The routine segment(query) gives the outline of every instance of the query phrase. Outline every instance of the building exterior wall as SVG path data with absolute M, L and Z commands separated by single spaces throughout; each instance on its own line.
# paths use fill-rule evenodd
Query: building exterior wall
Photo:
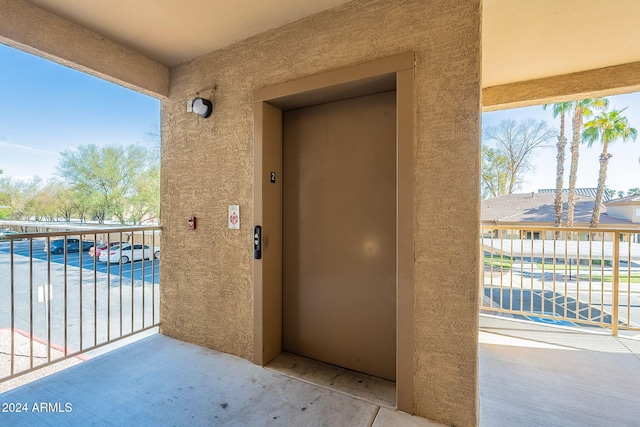
M 610 204 L 606 207 L 608 215 L 616 218 L 620 218 L 627 219 L 631 221 L 636 223 L 640 223 L 640 202 L 635 204 L 625 204 L 627 205 L 619 204 L 621 205 Z
M 479 185 L 480 56 L 481 0 L 358 0 L 295 22 L 196 59 L 170 70 L 170 97 L 163 105 L 162 197 L 162 332 L 170 336 L 251 359 L 253 340 L 252 265 L 253 185 L 253 93 L 256 89 L 405 52 L 415 52 L 414 228 L 415 232 L 414 296 L 415 318 L 415 381 L 414 408 L 416 413 L 452 425 L 469 426 L 477 424 L 477 373 Z M 186 112 L 186 102 L 197 95 L 214 100 L 214 114 L 206 120 Z M 234 203 L 240 205 L 241 230 L 227 228 L 227 208 Z M 197 230 L 187 229 L 187 217 L 197 216 Z

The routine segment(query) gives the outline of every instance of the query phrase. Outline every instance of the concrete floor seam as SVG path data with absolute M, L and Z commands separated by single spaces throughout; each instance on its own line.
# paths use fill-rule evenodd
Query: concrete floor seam
M 295 375 L 284 372 L 277 369 L 271 368 L 268 365 L 262 368 L 283 376 L 311 385 L 333 392 L 359 400 L 377 406 L 378 408 L 383 407 L 392 410 L 396 410 L 396 407 L 394 406 L 381 405 L 380 402 L 373 401 L 357 395 L 353 394 L 334 388 L 312 381 L 307 380 L 299 377 Z
M 380 412 L 381 408 L 380 406 L 377 406 L 376 412 L 373 414 L 372 418 L 369 423 L 368 426 L 369 427 L 373 427 L 374 424 Z

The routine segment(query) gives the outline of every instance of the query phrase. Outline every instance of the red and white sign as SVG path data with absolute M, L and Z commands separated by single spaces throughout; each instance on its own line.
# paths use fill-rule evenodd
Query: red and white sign
M 240 218 L 239 205 L 229 205 L 228 214 L 228 225 L 229 229 L 240 229 Z

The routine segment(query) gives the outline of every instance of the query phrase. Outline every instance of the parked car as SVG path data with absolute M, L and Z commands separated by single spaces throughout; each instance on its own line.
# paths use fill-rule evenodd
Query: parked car
M 2 239 L 6 236 L 19 234 L 19 233 L 13 230 L 9 229 L 0 229 L 0 239 Z
M 107 243 L 100 243 L 96 246 L 92 246 L 89 250 L 89 256 L 92 257 L 96 256 L 95 257 L 99 258 L 101 253 L 108 247 L 110 247 L 117 246 L 121 244 L 121 242 L 109 242 L 108 246 Z
M 123 263 L 127 263 L 131 261 L 143 260 L 151 259 L 151 257 L 159 258 L 160 250 L 157 246 L 152 250 L 148 245 L 136 244 L 127 244 L 129 243 L 111 247 L 109 250 L 103 250 L 98 258 L 100 262 Z
M 0 240 L 5 239 L 9 236 L 19 235 L 20 237 L 13 239 L 16 240 L 22 241 L 25 240 L 29 240 L 29 237 L 27 237 L 27 233 L 25 232 L 18 231 L 12 230 L 8 228 L 2 228 L 4 229 L 0 229 Z
M 82 251 L 88 251 L 95 243 L 91 241 L 84 241 L 80 242 L 80 240 L 76 238 L 68 238 L 66 241 L 66 249 L 65 246 L 65 239 L 60 239 L 52 240 L 48 248 L 45 244 L 44 251 L 53 254 L 61 254 L 65 252 L 65 248 L 67 253 L 80 252 L 80 244 L 82 247 Z

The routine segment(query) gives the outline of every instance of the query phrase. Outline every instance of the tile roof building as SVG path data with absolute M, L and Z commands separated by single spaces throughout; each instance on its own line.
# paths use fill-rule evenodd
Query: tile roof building
M 605 203 L 605 206 L 610 217 L 628 219 L 634 223 L 640 223 L 640 194 L 637 194 L 613 200 Z
M 596 196 L 597 188 L 576 188 L 576 195 L 588 196 L 595 200 Z M 555 194 L 555 188 L 553 189 L 538 189 L 538 193 L 543 194 Z M 604 202 L 608 202 L 611 199 L 609 194 L 605 190 L 603 197 Z M 568 189 L 563 189 L 563 194 L 568 196 Z
M 554 198 L 556 194 L 550 193 L 532 193 L 511 194 L 489 199 L 483 200 L 481 204 L 481 220 L 494 222 L 507 225 L 512 224 L 520 224 L 524 222 L 538 225 L 547 224 L 553 224 L 555 220 Z M 574 217 L 574 226 L 579 227 L 589 227 L 595 199 L 577 192 Z M 608 225 L 623 226 L 633 226 L 634 222 L 622 214 L 615 216 L 610 215 L 608 209 L 615 202 L 608 202 L 606 208 L 601 211 L 600 224 L 604 226 Z M 566 223 L 567 208 L 566 197 L 563 197 L 563 223 Z M 640 201 L 637 205 L 640 209 Z

